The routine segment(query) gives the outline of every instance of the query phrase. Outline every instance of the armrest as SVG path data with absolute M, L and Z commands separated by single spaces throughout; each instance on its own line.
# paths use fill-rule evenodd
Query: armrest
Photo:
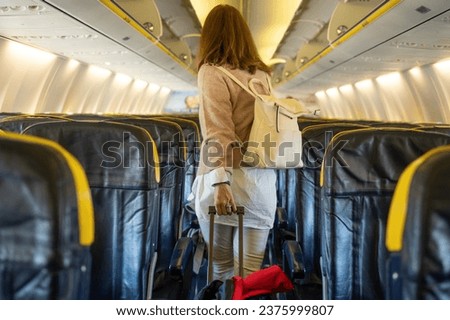
M 300 245 L 296 241 L 292 240 L 288 240 L 283 243 L 283 268 L 285 273 L 289 276 L 291 280 L 295 280 L 304 279 L 306 271 L 303 260 L 303 254 Z
M 189 204 L 186 204 L 182 210 L 181 226 L 180 227 L 181 233 L 178 235 L 181 237 L 190 237 L 189 233 L 193 232 L 193 230 L 197 230 L 200 228 L 199 225 L 197 217 L 194 210 L 193 209 Z
M 389 252 L 386 264 L 387 264 L 386 271 L 386 288 L 387 286 L 386 293 L 386 299 L 391 300 L 399 300 L 403 299 L 402 287 L 401 266 L 401 256 L 400 252 Z
M 174 248 L 169 266 L 169 273 L 171 277 L 180 279 L 183 278 L 188 269 L 193 267 L 192 266 L 193 250 L 194 246 L 191 238 L 185 237 L 181 237 L 177 242 Z
M 280 238 L 281 236 L 281 241 L 290 240 L 292 240 L 296 239 L 296 235 L 295 231 L 290 231 L 289 228 L 289 223 L 287 215 L 285 208 L 279 207 L 278 206 L 276 210 L 276 215 L 277 227 L 276 229 L 279 235 Z
M 276 218 L 277 224 L 277 228 L 278 230 L 283 229 L 287 229 L 288 227 L 288 221 L 287 214 L 285 208 L 279 207 L 278 206 L 276 210 L 276 214 L 277 220 Z

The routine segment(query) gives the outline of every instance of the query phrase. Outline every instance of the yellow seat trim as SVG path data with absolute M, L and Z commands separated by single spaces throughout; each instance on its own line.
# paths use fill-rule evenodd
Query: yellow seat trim
M 84 246 L 90 246 L 94 240 L 94 213 L 91 195 L 91 191 L 88 182 L 84 169 L 76 158 L 59 144 L 53 141 L 33 136 L 21 135 L 13 133 L 9 133 L 1 132 L 2 137 L 13 140 L 40 145 L 55 150 L 61 154 L 66 161 L 72 173 L 76 189 L 77 196 L 80 244 Z
M 401 251 L 403 243 L 403 235 L 407 216 L 409 197 L 411 187 L 411 183 L 419 167 L 426 161 L 437 154 L 444 152 L 450 152 L 450 146 L 443 146 L 432 149 L 411 163 L 403 172 L 400 177 L 394 192 L 388 216 L 386 235 L 386 246 L 389 252 Z

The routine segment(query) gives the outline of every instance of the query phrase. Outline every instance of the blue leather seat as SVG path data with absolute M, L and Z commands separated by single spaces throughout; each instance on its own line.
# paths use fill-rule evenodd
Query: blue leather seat
M 59 145 L 51 141 L 34 137 L 27 137 L 10 133 L 0 133 L 0 191 L 2 195 L 0 202 L 0 299 L 34 299 L 38 300 L 57 299 L 88 299 L 90 292 L 91 260 L 90 247 L 94 239 L 94 221 L 92 203 L 88 182 L 81 166 L 77 160 Z
M 386 298 L 385 264 L 387 253 L 384 243 L 387 218 L 394 189 L 401 174 L 407 165 L 431 149 L 450 143 L 450 137 L 442 134 L 425 132 L 409 129 L 379 128 L 355 130 L 336 135 L 325 152 L 321 173 L 322 195 L 322 226 L 321 235 L 322 273 L 326 299 L 382 299 Z
M 136 125 L 148 131 L 154 139 L 158 150 L 161 172 L 161 179 L 159 184 L 160 198 L 159 221 L 159 231 L 157 247 L 158 258 L 156 264 L 152 295 L 152 299 L 186 299 L 190 288 L 190 281 L 192 277 L 192 266 L 193 244 L 187 239 L 181 239 L 181 221 L 183 209 L 182 197 L 186 156 L 187 152 L 182 128 L 177 123 L 158 117 L 130 117 L 126 118 L 112 118 L 114 121 Z M 178 260 L 183 266 L 174 266 L 172 259 Z M 181 252 L 173 252 L 176 247 L 179 251 L 181 245 L 185 246 Z M 174 257 L 179 254 L 183 256 Z
M 388 251 L 387 280 L 387 299 L 408 299 L 417 300 L 421 299 L 444 300 L 450 300 L 450 199 L 449 195 L 450 185 L 450 145 L 434 148 L 409 165 L 402 174 L 396 187 L 390 208 L 387 227 L 386 244 Z
M 155 144 L 148 132 L 144 129 L 136 126 L 125 124 L 89 121 L 69 121 L 65 122 L 41 123 L 28 128 L 23 133 L 44 137 L 58 142 L 76 157 L 83 166 L 89 181 L 95 210 L 96 239 L 92 246 L 92 256 L 91 299 L 144 299 L 148 297 L 148 288 L 153 279 L 153 271 L 156 261 L 156 247 L 158 238 L 159 194 L 158 184 L 159 178 L 158 156 Z

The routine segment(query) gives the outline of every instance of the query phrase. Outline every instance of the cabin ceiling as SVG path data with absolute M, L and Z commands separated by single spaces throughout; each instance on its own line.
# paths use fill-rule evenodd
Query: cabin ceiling
M 450 57 L 450 0 L 444 0 L 263 0 L 45 0 L 0 0 L 0 36 L 27 44 L 67 57 L 129 75 L 134 78 L 161 85 L 176 91 L 190 91 L 196 89 L 196 58 L 202 22 L 206 13 L 218 3 L 227 3 L 236 7 L 241 11 L 248 22 L 264 60 L 273 66 L 273 80 L 276 90 L 282 94 L 306 98 L 321 90 L 374 77 L 392 71 L 399 71 L 426 64 Z

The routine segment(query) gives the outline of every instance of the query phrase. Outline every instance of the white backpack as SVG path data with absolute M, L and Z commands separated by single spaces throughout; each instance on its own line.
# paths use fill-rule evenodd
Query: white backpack
M 298 168 L 303 167 L 302 156 L 302 135 L 297 122 L 297 118 L 302 114 L 306 113 L 305 109 L 297 100 L 289 98 L 281 99 L 277 98 L 272 95 L 262 95 L 255 90 L 254 83 L 261 80 L 255 78 L 250 80 L 247 87 L 228 71 L 224 67 L 215 66 L 250 94 L 255 97 L 254 114 L 254 119 L 251 130 L 247 147 L 243 159 L 244 162 L 252 166 L 262 168 L 276 168 L 280 169 L 289 168 Z M 269 87 L 271 92 L 270 80 L 268 79 Z

